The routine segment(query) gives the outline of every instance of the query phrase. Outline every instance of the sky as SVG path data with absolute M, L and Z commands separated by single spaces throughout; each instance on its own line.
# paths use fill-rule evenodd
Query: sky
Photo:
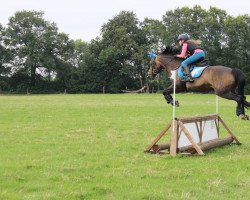
M 209 9 L 210 6 L 216 7 L 224 10 L 229 14 L 235 16 L 246 14 L 250 15 L 250 0 L 0 0 L 0 23 L 5 26 L 8 22 L 9 17 L 13 16 L 16 11 L 27 10 L 44 11 L 44 18 L 49 21 L 56 23 L 59 29 L 59 32 L 64 32 L 68 34 L 71 39 L 81 39 L 87 42 L 95 38 L 100 35 L 100 30 L 103 24 L 106 23 L 121 11 L 123 10 L 128 11 L 133 11 L 141 22 L 146 18 L 151 18 L 161 20 L 166 11 L 173 10 L 179 7 L 187 6 L 191 8 L 195 5 L 199 5 L 204 9 Z

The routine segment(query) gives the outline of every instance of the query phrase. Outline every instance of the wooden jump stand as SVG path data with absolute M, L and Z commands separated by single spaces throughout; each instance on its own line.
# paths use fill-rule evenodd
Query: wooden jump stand
M 213 114 L 211 115 L 198 116 L 190 117 L 176 118 L 168 124 L 166 126 L 154 140 L 145 150 L 144 152 L 151 153 L 164 153 L 163 149 L 168 151 L 171 155 L 175 155 L 179 153 L 183 153 L 191 155 L 205 155 L 204 151 L 210 149 L 232 143 L 234 140 L 237 145 L 241 144 L 239 141 L 218 114 Z M 163 144 L 158 144 L 158 141 L 167 133 L 170 128 L 172 128 L 170 142 Z M 229 135 L 228 137 L 221 139 L 219 137 L 219 126 L 221 123 L 225 129 L 226 129 Z

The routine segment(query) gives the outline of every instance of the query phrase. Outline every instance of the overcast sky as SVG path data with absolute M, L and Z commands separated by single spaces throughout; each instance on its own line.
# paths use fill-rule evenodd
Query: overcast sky
M 161 20 L 163 15 L 169 10 L 173 10 L 179 7 L 187 6 L 192 7 L 195 5 L 199 5 L 204 9 L 208 9 L 212 6 L 225 10 L 229 14 L 234 16 L 246 14 L 250 15 L 250 0 L 0 0 L 0 22 L 2 25 L 6 25 L 10 16 L 13 16 L 16 11 L 25 10 L 45 11 L 44 17 L 45 19 L 56 23 L 60 32 L 64 32 L 68 34 L 71 39 L 81 39 L 85 41 L 89 41 L 99 35 L 101 26 L 114 16 L 123 10 L 129 11 L 133 11 L 141 22 L 145 17 Z

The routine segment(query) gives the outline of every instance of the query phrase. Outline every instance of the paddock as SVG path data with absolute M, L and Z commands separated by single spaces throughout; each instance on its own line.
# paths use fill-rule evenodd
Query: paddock
M 64 94 L 56 95 L 0 95 L 0 103 L 0 180 L 0 199 L 180 199 L 184 198 L 199 199 L 209 198 L 214 199 L 221 199 L 222 193 L 224 199 L 247 199 L 249 192 L 249 166 L 250 138 L 248 121 L 241 121 L 233 117 L 235 106 L 232 102 L 219 98 L 219 111 L 220 115 L 242 144 L 240 147 L 236 145 L 226 146 L 208 151 L 205 156 L 177 156 L 146 154 L 143 151 L 146 146 L 172 118 L 172 108 L 163 103 L 162 94 L 80 94 L 74 95 Z M 185 109 L 176 109 L 176 117 L 208 114 L 215 112 L 214 95 L 206 94 L 188 94 L 177 95 Z M 227 131 L 223 128 L 220 133 L 224 138 L 228 135 Z M 166 140 L 169 135 L 165 135 Z

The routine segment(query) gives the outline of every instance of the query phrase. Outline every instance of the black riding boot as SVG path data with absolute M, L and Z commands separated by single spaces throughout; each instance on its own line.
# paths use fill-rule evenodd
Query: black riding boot
M 182 81 L 189 82 L 193 82 L 194 80 L 191 75 L 191 74 L 190 70 L 188 66 L 183 66 L 183 71 L 185 76 L 182 80 Z

